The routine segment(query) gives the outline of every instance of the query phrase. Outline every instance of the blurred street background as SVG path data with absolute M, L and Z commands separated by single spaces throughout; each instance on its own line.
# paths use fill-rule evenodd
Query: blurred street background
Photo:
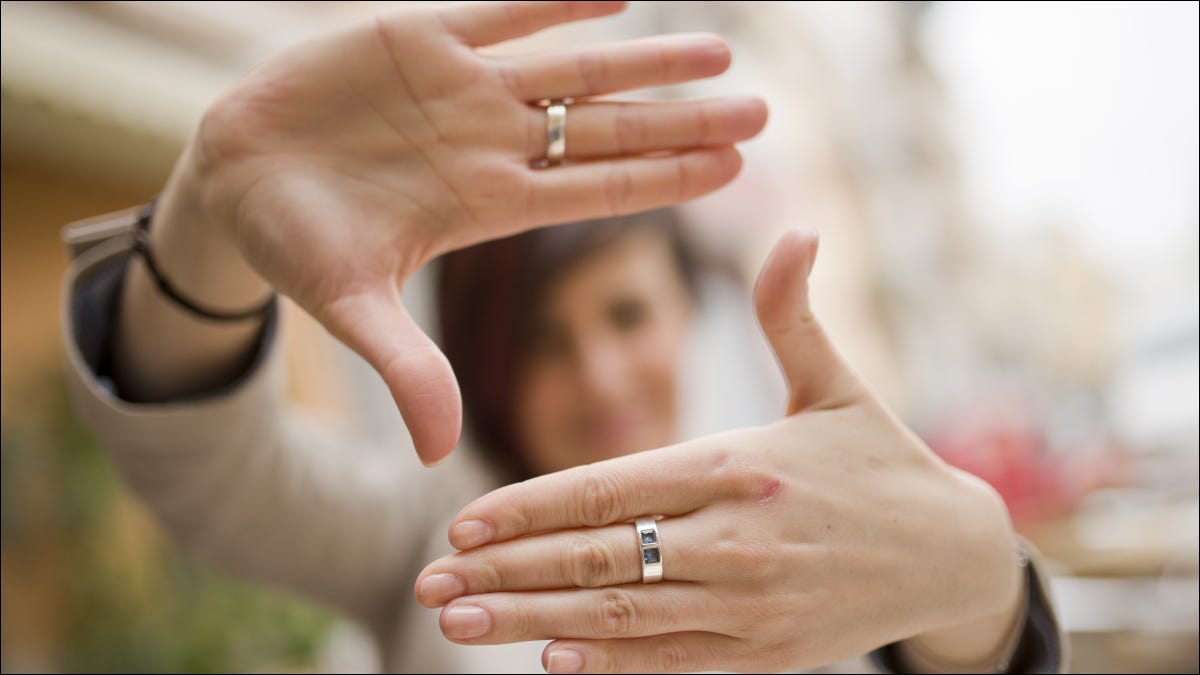
M 713 80 L 642 94 L 661 98 L 750 92 L 767 98 L 772 117 L 763 135 L 744 146 L 745 171 L 732 185 L 683 209 L 698 249 L 725 289 L 705 314 L 704 381 L 686 428 L 695 435 L 779 416 L 783 393 L 749 311 L 749 290 L 768 248 L 784 229 L 802 225 L 821 231 L 821 254 L 814 273 L 814 306 L 844 353 L 891 406 L 944 458 L 989 480 L 1005 496 L 1018 526 L 1048 557 L 1076 672 L 1197 672 L 1200 447 L 1200 41 L 1197 3 L 939 3 L 637 2 L 621 16 L 559 28 L 491 50 L 500 54 L 668 32 L 704 31 L 722 34 L 735 48 L 733 68 Z M 255 63 L 308 35 L 388 9 L 389 3 L 5 2 L 2 6 L 2 403 L 2 670 L 7 671 L 327 671 L 363 667 L 363 637 L 339 618 L 299 600 L 229 579 L 180 554 L 145 509 L 124 490 L 96 442 L 71 418 L 62 378 L 58 298 L 67 261 L 58 230 L 70 221 L 145 202 L 157 192 L 206 106 Z M 356 391 L 376 384 L 367 370 L 297 311 L 287 327 L 292 396 L 307 408 L 383 426 L 399 424 L 394 410 L 355 405 Z M 407 290 L 419 309 L 426 282 Z

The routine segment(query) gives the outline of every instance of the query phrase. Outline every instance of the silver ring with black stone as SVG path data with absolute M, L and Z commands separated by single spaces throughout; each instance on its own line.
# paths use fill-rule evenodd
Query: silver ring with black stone
M 646 516 L 635 519 L 635 530 L 638 538 L 642 567 L 642 582 L 647 584 L 661 581 L 663 577 L 663 564 L 659 532 L 655 518 Z

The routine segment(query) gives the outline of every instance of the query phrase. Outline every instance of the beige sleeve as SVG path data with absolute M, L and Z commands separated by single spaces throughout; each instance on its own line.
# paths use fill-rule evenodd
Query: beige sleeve
M 197 401 L 137 405 L 119 399 L 94 373 L 82 354 L 80 332 L 96 327 L 77 325 L 85 288 L 105 264 L 111 269 L 125 251 L 121 241 L 112 241 L 84 252 L 71 268 L 64 293 L 63 322 L 69 385 L 76 413 L 98 437 L 129 487 L 148 505 L 178 542 L 197 556 L 237 575 L 293 589 L 344 611 L 378 631 L 395 618 L 403 594 L 411 593 L 412 574 L 430 527 L 430 475 L 411 470 L 409 462 L 395 454 L 356 451 L 350 438 L 336 436 L 288 412 L 281 392 L 282 369 L 277 338 L 268 336 L 258 365 L 229 391 Z

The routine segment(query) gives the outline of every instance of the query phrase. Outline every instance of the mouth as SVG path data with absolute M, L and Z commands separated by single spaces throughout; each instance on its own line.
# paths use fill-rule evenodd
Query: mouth
M 646 421 L 644 413 L 633 409 L 627 409 L 591 416 L 583 422 L 581 430 L 583 437 L 588 445 L 607 457 L 613 457 L 629 453 L 644 448 L 636 447 L 643 436 Z

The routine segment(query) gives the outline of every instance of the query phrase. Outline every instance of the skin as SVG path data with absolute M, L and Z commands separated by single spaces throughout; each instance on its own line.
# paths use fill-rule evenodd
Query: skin
M 501 488 L 465 507 L 450 528 L 450 541 L 463 552 L 432 562 L 417 581 L 417 598 L 429 607 L 442 606 L 441 627 L 447 638 L 467 645 L 550 639 L 543 663 L 552 672 L 668 672 L 712 669 L 760 672 L 821 665 L 903 639 L 952 664 L 980 663 L 996 652 L 1019 613 L 1021 584 L 1011 527 L 1003 500 L 984 482 L 946 465 L 892 415 L 840 358 L 807 305 L 807 278 L 817 247 L 814 233 L 795 231 L 780 240 L 762 272 L 755 294 L 758 319 L 781 365 L 790 393 L 786 416 L 776 423 L 574 468 Z M 643 514 L 660 514 L 665 582 L 640 585 L 640 560 L 628 521 Z
M 615 13 L 622 2 L 511 2 L 403 8 L 304 43 L 257 68 L 208 110 L 161 194 L 150 240 L 161 267 L 184 296 L 216 310 L 235 311 L 258 305 L 272 290 L 285 294 L 368 361 L 386 382 L 426 464 L 438 462 L 454 448 L 462 423 L 457 384 L 444 357 L 408 315 L 399 298 L 405 279 L 440 252 L 538 226 L 648 209 L 692 198 L 725 185 L 741 168 L 734 144 L 761 131 L 767 111 L 756 97 L 660 103 L 588 102 L 588 97 L 716 75 L 729 66 L 729 48 L 713 35 L 674 36 L 507 58 L 482 57 L 473 48 L 529 34 L 558 23 Z M 459 548 L 496 544 L 435 565 L 426 575 L 467 584 L 492 627 L 474 643 L 555 637 L 546 665 L 606 670 L 796 667 L 919 633 L 934 654 L 982 654 L 1004 634 L 1006 602 L 1016 597 L 1006 515 L 995 494 L 939 464 L 825 349 L 804 304 L 792 303 L 779 265 L 759 283 L 759 314 L 793 386 L 791 415 L 776 425 L 575 468 L 487 496 L 464 511 L 451 536 Z M 140 260 L 132 259 L 123 288 L 114 355 L 114 378 L 135 397 L 171 398 L 231 378 L 239 371 L 261 327 L 257 320 L 217 324 L 189 314 L 158 293 Z M 652 589 L 594 586 L 635 581 L 628 550 L 602 549 L 595 537 L 629 528 L 609 525 L 643 513 L 663 513 L 669 581 Z M 569 113 L 566 166 L 543 170 L 530 167 L 545 151 L 544 112 L 530 104 L 547 96 L 582 99 Z M 536 590 L 514 570 L 520 541 L 542 541 L 552 560 L 613 561 L 579 568 L 568 578 L 544 575 L 557 590 Z M 710 542 L 694 559 L 716 556 L 716 563 L 687 572 L 686 542 Z M 649 593 L 674 590 L 683 593 L 667 612 Z M 853 601 L 866 590 L 883 591 L 867 608 Z M 535 620 L 545 610 L 561 620 L 554 631 Z M 689 526 L 723 535 L 717 541 L 687 534 Z M 443 612 L 443 629 L 449 627 L 464 598 Z M 547 531 L 543 540 L 516 540 L 532 529 Z M 613 629 L 645 637 L 613 642 Z M 431 606 L 452 599 L 420 595 Z
M 623 2 L 515 2 L 403 8 L 302 44 L 257 68 L 209 109 L 161 196 L 151 243 L 174 284 L 213 309 L 236 310 L 257 305 L 272 288 L 288 296 L 371 364 L 386 381 L 424 462 L 437 463 L 454 448 L 461 430 L 461 404 L 456 381 L 445 357 L 409 316 L 400 300 L 400 288 L 417 269 L 442 252 L 537 226 L 649 209 L 698 196 L 726 184 L 740 170 L 740 157 L 731 144 L 756 135 L 766 122 L 766 107 L 758 98 L 736 97 L 666 103 L 595 102 L 573 107 L 567 133 L 567 166 L 542 171 L 530 166 L 546 152 L 545 112 L 532 103 L 547 97 L 587 97 L 717 75 L 731 63 L 727 44 L 711 35 L 678 35 L 506 58 L 484 57 L 473 48 L 518 37 L 556 24 L 615 13 Z M 234 371 L 257 333 L 251 322 L 231 326 L 199 323 L 159 299 L 140 264 L 135 264 L 124 292 L 116 375 L 128 390 L 148 396 L 171 396 Z
M 530 466 L 542 474 L 669 444 L 677 438 L 677 378 L 691 313 L 691 301 L 664 234 L 644 231 L 626 234 L 583 259 L 552 286 L 544 300 L 529 358 L 516 391 L 517 433 Z

